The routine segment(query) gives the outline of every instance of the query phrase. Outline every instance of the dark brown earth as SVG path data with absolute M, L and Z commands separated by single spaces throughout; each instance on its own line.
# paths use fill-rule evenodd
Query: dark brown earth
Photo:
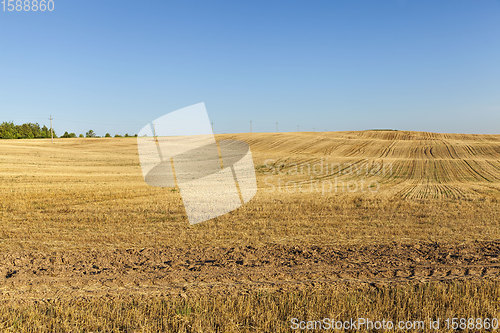
M 27 298 L 121 294 L 180 294 L 203 291 L 212 292 L 245 292 L 262 289 L 270 290 L 291 289 L 345 282 L 378 285 L 414 282 L 464 280 L 500 280 L 500 241 L 459 244 L 420 243 L 409 245 L 396 244 L 360 247 L 315 247 L 269 245 L 261 247 L 180 249 L 176 248 L 155 248 L 114 250 L 99 249 L 82 251 L 45 253 L 29 252 L 0 254 L 0 290 L 4 297 Z

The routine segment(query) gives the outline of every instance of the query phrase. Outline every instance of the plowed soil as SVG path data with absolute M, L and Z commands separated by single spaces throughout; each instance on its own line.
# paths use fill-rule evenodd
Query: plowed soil
M 277 246 L 229 248 L 206 248 L 180 249 L 170 248 L 152 249 L 96 250 L 81 252 L 58 252 L 48 253 L 26 252 L 10 255 L 0 255 L 2 291 L 10 296 L 26 298 L 50 298 L 58 295 L 73 296 L 101 295 L 131 293 L 175 294 L 205 292 L 247 292 L 257 290 L 298 289 L 342 282 L 363 283 L 374 285 L 401 283 L 461 280 L 500 280 L 500 242 L 477 242 L 469 245 L 446 246 L 434 243 L 420 243 L 412 245 L 388 245 L 357 247 Z

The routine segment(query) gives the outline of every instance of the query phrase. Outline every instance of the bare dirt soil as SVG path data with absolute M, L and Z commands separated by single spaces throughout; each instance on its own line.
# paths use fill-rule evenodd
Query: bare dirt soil
M 434 243 L 419 243 L 411 245 L 377 245 L 361 247 L 276 246 L 229 248 L 193 248 L 188 250 L 172 248 L 108 250 L 89 250 L 82 252 L 59 252 L 47 253 L 27 252 L 0 256 L 2 290 L 11 297 L 34 298 L 50 298 L 58 295 L 73 296 L 133 293 L 174 294 L 205 292 L 247 292 L 257 290 L 297 289 L 345 282 L 378 285 L 399 283 L 464 280 L 498 280 L 500 276 L 500 242 L 492 242 L 477 242 L 466 245 L 445 245 Z

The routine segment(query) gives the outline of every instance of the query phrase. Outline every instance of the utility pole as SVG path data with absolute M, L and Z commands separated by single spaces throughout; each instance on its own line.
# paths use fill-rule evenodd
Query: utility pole
M 53 130 L 52 121 L 53 119 L 51 115 L 50 116 L 50 124 L 51 138 L 51 142 L 53 145 Z
M 163 162 L 164 160 L 160 147 L 158 139 L 155 128 L 155 124 L 153 123 L 151 123 L 151 126 L 156 147 L 157 147 L 157 151 L 161 161 Z
M 279 132 L 278 126 L 278 122 L 276 122 L 276 132 Z
M 252 133 L 252 120 L 250 120 L 250 133 Z

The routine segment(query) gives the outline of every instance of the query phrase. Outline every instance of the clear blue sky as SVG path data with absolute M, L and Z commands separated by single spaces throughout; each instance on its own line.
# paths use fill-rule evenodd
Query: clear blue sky
M 91 0 L 81 1 L 55 0 L 55 13 L 0 13 L 0 121 L 48 123 L 49 114 L 54 115 L 56 131 L 68 130 L 80 133 L 92 128 L 98 133 L 135 133 L 147 122 L 175 109 L 204 101 L 217 132 L 246 132 L 252 119 L 254 131 L 273 131 L 277 120 L 281 131 L 310 130 L 357 130 L 380 128 L 443 132 L 500 133 L 500 0 L 407 1 L 403 0 L 333 1 L 164 1 Z

